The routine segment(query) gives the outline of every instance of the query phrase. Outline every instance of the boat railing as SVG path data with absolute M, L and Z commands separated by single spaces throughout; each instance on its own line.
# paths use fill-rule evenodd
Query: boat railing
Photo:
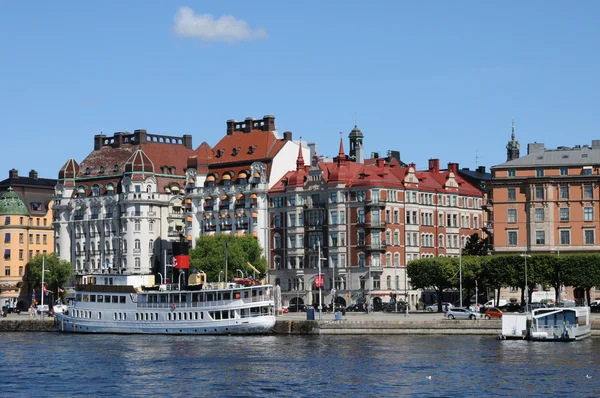
M 562 335 L 565 330 L 570 331 L 568 332 L 572 331 L 573 327 L 575 327 L 578 325 L 568 324 L 566 325 L 561 325 L 563 326 L 555 325 L 551 326 L 547 325 L 543 325 L 532 328 L 532 331 L 537 332 L 545 332 L 550 336 Z
M 138 308 L 172 308 L 173 304 L 175 304 L 176 308 L 187 308 L 210 307 L 224 306 L 241 301 L 245 304 L 255 303 L 260 302 L 267 302 L 271 301 L 267 297 L 263 296 L 258 296 L 256 297 L 246 298 L 231 300 L 212 301 L 196 302 L 163 303 L 146 303 L 138 302 L 137 305 Z

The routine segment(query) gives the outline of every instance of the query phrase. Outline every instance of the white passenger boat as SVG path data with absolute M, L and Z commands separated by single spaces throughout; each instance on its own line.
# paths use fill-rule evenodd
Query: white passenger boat
M 169 334 L 257 334 L 269 332 L 275 324 L 274 303 L 271 285 L 245 285 L 237 283 L 215 284 L 205 283 L 202 274 L 191 274 L 190 285 L 179 291 L 179 285 L 154 285 L 152 275 L 107 275 L 87 276 L 85 283 L 76 287 L 75 299 L 64 312 L 56 314 L 57 323 L 61 331 L 80 333 Z
M 502 317 L 502 330 L 501 339 L 525 339 L 535 341 L 577 341 L 591 336 L 590 312 L 589 307 L 554 307 L 552 308 L 545 308 L 533 309 L 530 313 L 518 314 L 504 314 Z

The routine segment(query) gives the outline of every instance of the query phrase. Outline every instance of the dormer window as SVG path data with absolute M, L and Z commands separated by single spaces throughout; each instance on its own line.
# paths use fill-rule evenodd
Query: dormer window
M 217 158 L 223 157 L 221 156 L 223 155 L 225 151 L 222 149 L 218 149 L 216 155 Z
M 173 166 L 171 166 L 170 170 L 172 175 L 176 174 L 176 168 Z
M 232 152 L 232 156 L 236 156 L 240 151 L 240 147 L 236 147 L 238 148 L 233 148 Z
M 85 171 L 85 175 L 89 175 L 90 173 L 90 168 L 88 167 L 86 167 Z
M 249 146 L 248 153 L 249 154 L 253 154 L 255 151 L 257 147 L 256 145 L 252 145 L 254 146 Z
M 104 170 L 104 166 L 100 166 L 99 171 L 99 173 L 102 173 L 100 174 L 104 173 L 105 169 Z
M 114 172 L 118 172 L 119 171 L 119 167 L 116 163 L 114 166 Z

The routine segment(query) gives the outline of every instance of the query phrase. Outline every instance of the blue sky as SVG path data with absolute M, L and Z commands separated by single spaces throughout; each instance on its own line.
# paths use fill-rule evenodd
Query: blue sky
M 600 138 L 599 85 L 599 2 L 522 2 L 294 1 L 237 1 L 215 2 L 132 1 L 123 2 L 41 1 L 0 1 L 0 129 L 2 135 L 1 180 L 13 166 L 23 175 L 36 168 L 43 177 L 55 178 L 61 166 L 71 157 L 80 162 L 93 148 L 93 134 L 146 129 L 152 133 L 175 135 L 192 134 L 195 147 L 205 140 L 213 146 L 225 132 L 225 120 L 274 114 L 279 131 L 292 131 L 295 138 L 319 142 L 320 153 L 337 154 L 340 130 L 346 139 L 356 120 L 365 137 L 366 152 L 400 150 L 402 159 L 425 169 L 429 158 L 440 158 L 442 164 L 459 161 L 460 167 L 490 166 L 504 162 L 513 116 L 522 154 L 526 154 L 526 143 L 538 141 L 549 147 L 583 145 Z

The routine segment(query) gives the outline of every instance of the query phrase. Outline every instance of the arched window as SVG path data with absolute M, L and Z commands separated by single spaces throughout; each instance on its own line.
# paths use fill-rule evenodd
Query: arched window
M 100 186 L 98 184 L 94 184 L 92 187 L 92 196 L 96 197 L 100 196 Z
M 363 267 L 366 265 L 365 260 L 365 254 L 361 252 L 361 253 L 358 254 L 358 266 Z
M 394 256 L 394 266 L 399 266 L 400 264 L 400 257 L 399 253 L 395 253 Z
M 391 281 L 391 275 L 388 275 L 386 279 L 386 282 L 387 290 L 392 290 Z
M 81 250 L 80 244 L 78 241 L 76 244 L 76 254 L 80 254 Z
M 56 246 L 56 250 L 57 256 L 60 256 L 60 244 L 57 243 Z
M 281 249 L 281 237 L 278 233 L 274 235 L 274 248 L 277 249 Z
M 91 259 L 91 268 L 93 269 L 97 268 L 95 266 L 95 260 L 93 259 Z
M 386 245 L 391 245 L 392 240 L 391 239 L 391 230 L 388 229 L 386 232 Z
M 400 246 L 399 230 L 395 230 L 394 233 L 394 245 L 396 246 Z
M 141 244 L 140 239 L 135 239 L 134 244 L 134 248 L 139 250 L 140 248 L 141 250 Z
M 151 185 L 148 185 L 146 188 L 146 192 L 149 193 L 151 193 L 152 189 Z
M 124 239 L 123 242 L 123 253 L 127 253 L 127 240 Z
M 150 238 L 149 245 L 149 249 L 150 253 L 154 254 L 154 241 L 151 239 Z
M 117 172 L 119 171 L 119 167 L 118 164 L 115 164 L 113 170 L 115 171 L 113 172 Z
M 277 269 L 281 269 L 281 257 L 279 256 L 275 256 L 274 258 L 275 268 Z
M 388 266 L 392 265 L 392 254 L 388 252 L 386 255 L 386 266 Z
M 444 238 L 443 234 L 440 234 L 438 237 L 438 247 L 443 248 L 444 246 Z
M 135 260 L 135 268 L 140 268 L 141 264 L 141 259 L 138 257 L 136 257 Z

